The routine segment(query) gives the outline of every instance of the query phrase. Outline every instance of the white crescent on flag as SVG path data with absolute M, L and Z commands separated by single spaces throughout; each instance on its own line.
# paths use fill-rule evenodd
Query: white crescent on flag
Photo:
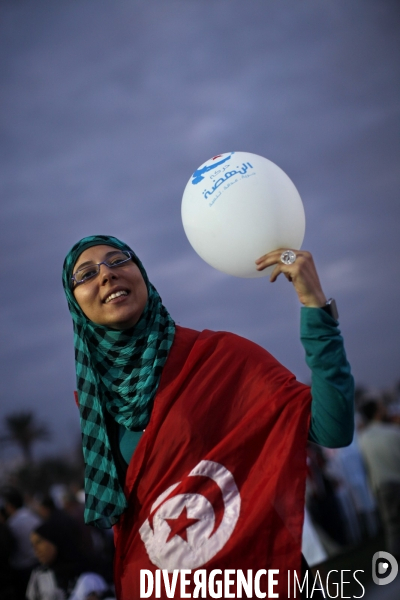
M 195 569 L 205 564 L 222 549 L 232 535 L 239 516 L 241 503 L 240 494 L 232 474 L 222 465 L 212 461 L 203 460 L 188 474 L 188 478 L 198 476 L 206 477 L 216 484 L 222 498 L 222 502 L 215 501 L 215 494 L 209 497 L 197 492 L 172 495 L 174 491 L 182 482 L 175 483 L 162 493 L 152 505 L 149 516 L 141 526 L 139 532 L 151 562 L 161 569 L 167 569 L 170 573 L 175 569 Z

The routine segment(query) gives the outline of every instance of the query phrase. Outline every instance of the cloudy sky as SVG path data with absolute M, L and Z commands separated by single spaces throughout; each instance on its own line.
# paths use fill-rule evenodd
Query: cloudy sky
M 397 0 L 248 0 L 118 0 L 34 0 L 3 0 L 0 5 L 1 115 L 2 305 L 0 314 L 2 331 L 0 423 L 9 412 L 30 409 L 53 430 L 52 442 L 42 445 L 42 451 L 65 451 L 78 435 L 78 417 L 73 398 L 75 384 L 71 322 L 61 287 L 61 267 L 66 252 L 81 237 L 96 233 L 119 236 L 136 250 L 174 319 L 184 326 L 234 331 L 264 346 L 305 382 L 310 380 L 298 337 L 299 305 L 293 290 L 286 280 L 269 285 L 268 279 L 239 279 L 215 271 L 195 254 L 184 234 L 180 214 L 182 192 L 194 169 L 213 155 L 234 150 L 261 154 L 279 165 L 292 178 L 302 197 L 306 215 L 306 234 L 303 247 L 313 252 L 326 295 L 336 297 L 346 348 L 357 383 L 375 388 L 392 387 L 400 378 L 399 161 L 399 6 Z

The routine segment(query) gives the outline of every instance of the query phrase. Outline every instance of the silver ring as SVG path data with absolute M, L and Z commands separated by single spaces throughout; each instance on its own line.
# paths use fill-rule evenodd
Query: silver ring
M 289 250 L 286 250 L 281 254 L 280 259 L 282 263 L 286 265 L 290 265 L 294 263 L 296 260 L 296 255 L 293 251 Z

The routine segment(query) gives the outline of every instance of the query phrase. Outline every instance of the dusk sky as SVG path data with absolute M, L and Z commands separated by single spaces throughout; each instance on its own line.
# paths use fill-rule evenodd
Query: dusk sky
M 216 271 L 199 258 L 185 237 L 180 214 L 182 193 L 194 169 L 214 155 L 231 151 L 258 153 L 279 165 L 293 180 L 302 198 L 306 216 L 306 233 L 303 247 L 313 253 L 326 296 L 336 298 L 348 357 L 357 383 L 373 388 L 390 388 L 400 380 L 399 157 L 400 8 L 397 0 L 118 0 L 34 0 L 3 0 L 0 5 L 1 107 L 2 308 L 1 389 L 0 430 L 5 414 L 29 409 L 52 430 L 52 442 L 39 444 L 38 452 L 65 452 L 79 437 L 78 413 L 72 396 L 75 388 L 72 324 L 61 284 L 62 261 L 72 245 L 84 235 L 107 234 L 121 238 L 136 251 L 175 322 L 196 329 L 230 330 L 261 344 L 303 381 L 311 380 L 299 339 L 299 304 L 294 291 L 285 278 L 272 285 L 267 279 L 239 279 Z

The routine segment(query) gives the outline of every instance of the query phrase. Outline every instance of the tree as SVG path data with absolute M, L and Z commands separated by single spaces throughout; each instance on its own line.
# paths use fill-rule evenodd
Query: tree
M 37 423 L 33 413 L 29 411 L 22 411 L 18 413 L 13 413 L 5 416 L 4 422 L 6 434 L 0 437 L 0 441 L 7 443 L 13 443 L 20 447 L 26 463 L 32 462 L 32 449 L 34 444 L 39 441 L 44 441 L 50 439 L 50 433 L 45 424 Z

